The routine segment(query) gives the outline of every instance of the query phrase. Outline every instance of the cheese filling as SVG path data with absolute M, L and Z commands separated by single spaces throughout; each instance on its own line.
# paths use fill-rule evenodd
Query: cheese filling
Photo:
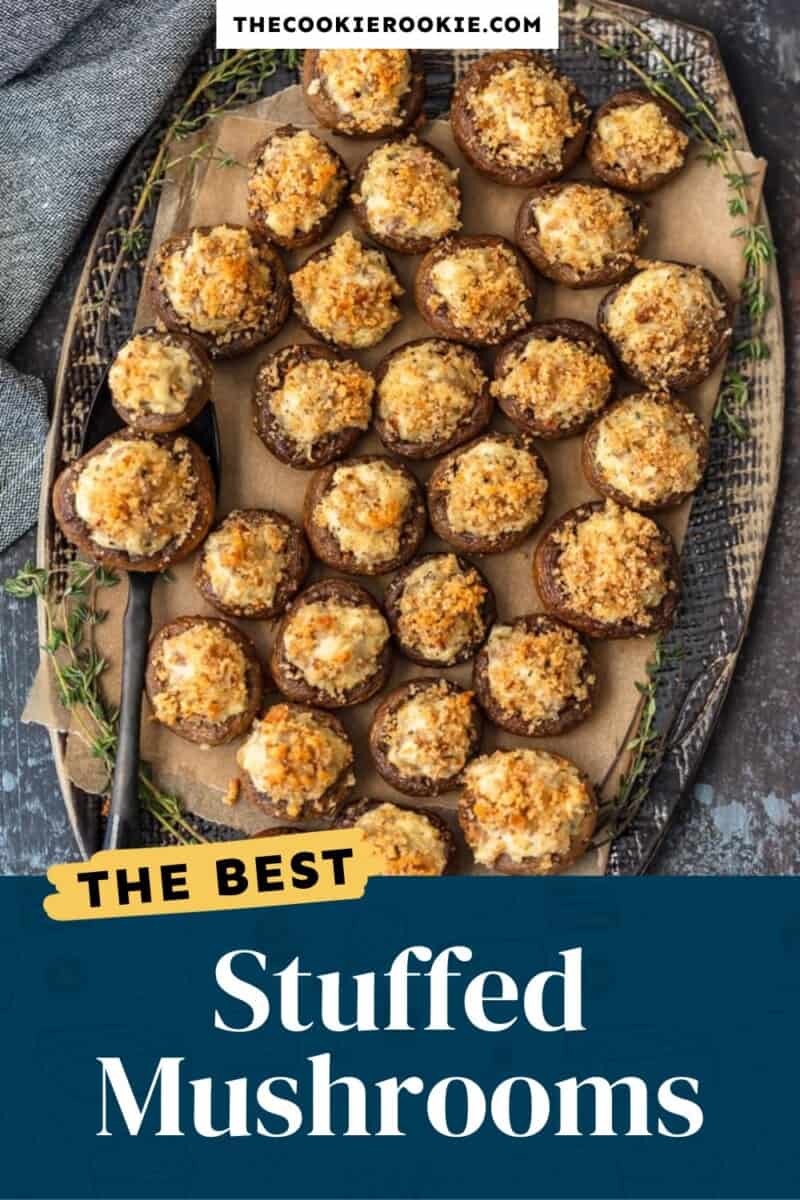
M 277 237 L 288 239 L 307 233 L 336 207 L 348 183 L 336 158 L 323 141 L 308 130 L 299 130 L 293 133 L 272 136 L 255 164 L 248 183 L 248 209 L 251 215 L 260 218 Z
M 89 529 L 92 540 L 102 547 L 121 551 L 132 557 L 144 557 L 159 553 L 169 542 L 179 547 L 191 532 L 199 510 L 197 491 L 198 482 L 186 441 L 178 438 L 169 448 L 151 439 L 117 439 L 85 463 L 78 473 L 74 495 L 75 512 Z
M 348 232 L 340 236 L 332 245 L 329 252 L 308 262 L 291 276 L 291 283 L 296 302 L 313 328 L 338 344 L 359 348 L 369 347 L 380 341 L 402 317 L 394 301 L 403 293 L 383 252 L 365 247 Z
M 256 521 L 239 512 L 232 512 L 218 529 L 210 534 L 203 547 L 202 566 L 214 593 L 221 603 L 237 608 L 266 608 L 273 604 L 277 588 L 288 564 L 288 535 L 286 529 L 266 515 Z
M 502 335 L 526 327 L 530 320 L 527 306 L 531 294 L 513 249 L 504 245 L 491 244 L 486 246 L 457 246 L 433 265 L 429 274 L 434 301 L 444 305 L 453 324 L 463 332 L 479 337 Z
M 594 149 L 600 161 L 612 169 L 621 170 L 631 182 L 638 183 L 648 180 L 654 175 L 672 171 L 683 164 L 689 138 L 665 116 L 658 105 L 652 102 L 613 107 L 598 121 L 593 134 Z
M 604 356 L 584 344 L 565 337 L 551 339 L 531 338 L 520 351 L 514 353 L 507 370 L 491 386 L 492 394 L 499 399 L 508 399 L 529 412 L 540 424 L 567 427 L 587 420 L 604 407 L 612 394 L 613 372 Z
M 470 93 L 468 101 L 477 135 L 480 141 L 498 161 L 511 167 L 541 164 L 548 167 L 561 167 L 564 143 L 579 132 L 580 122 L 573 113 L 571 98 L 572 87 L 548 71 L 533 63 L 515 63 L 508 67 L 494 72 L 485 84 Z
M 394 559 L 400 551 L 403 529 L 410 515 L 414 496 L 411 482 L 407 475 L 383 460 L 337 467 L 326 491 L 314 510 L 313 519 L 333 537 L 343 552 L 353 556 L 357 561 L 367 563 Z
M 641 503 L 657 503 L 662 497 L 694 490 L 701 478 L 703 437 L 701 422 L 689 409 L 659 402 L 656 397 L 641 394 L 631 396 L 604 416 L 597 426 L 594 454 L 596 466 L 606 483 Z
M 359 186 L 359 192 L 351 197 L 354 203 L 363 203 L 370 228 L 381 236 L 402 239 L 438 239 L 459 229 L 461 201 L 458 183 L 459 171 L 450 167 L 411 136 L 405 141 L 386 144 L 371 154 Z
M 304 447 L 309 456 L 320 439 L 350 429 L 367 429 L 371 416 L 374 381 L 372 375 L 353 362 L 322 359 L 300 361 L 286 372 L 282 382 L 270 395 L 269 406 L 281 428 L 297 444 Z
M 398 633 L 403 642 L 414 649 L 422 657 L 444 663 L 452 662 L 467 645 L 471 645 L 480 639 L 484 629 L 483 606 L 487 597 L 487 590 L 481 578 L 473 568 L 462 570 L 455 555 L 442 554 L 425 561 L 407 576 L 398 605 Z
M 535 524 L 542 515 L 548 483 L 535 458 L 527 451 L 506 440 L 485 439 L 480 441 L 458 457 L 447 481 L 446 510 L 448 523 L 454 531 L 490 537 L 525 529 Z
M 673 374 L 698 366 L 710 371 L 712 354 L 719 342 L 721 325 L 726 315 L 725 308 L 716 295 L 705 273 L 700 268 L 669 263 L 654 263 L 639 272 L 621 287 L 607 309 L 605 317 L 608 335 L 620 347 L 626 363 L 639 371 L 647 381 L 668 383 Z
M 202 382 L 202 377 L 193 357 L 183 346 L 170 342 L 168 335 L 156 336 L 144 334 L 133 337 L 121 349 L 109 371 L 108 380 L 111 393 L 116 404 L 136 415 L 176 416 L 184 411 L 188 402 Z
M 258 328 L 264 323 L 266 311 L 273 298 L 275 283 L 272 271 L 247 229 L 221 225 L 206 233 L 194 229 L 187 245 L 168 254 L 160 260 L 159 267 L 162 283 L 168 299 L 179 318 L 194 330 L 215 335 L 219 341 L 229 341 L 243 332 Z
M 473 355 L 454 345 L 438 341 L 424 341 L 404 348 L 393 356 L 378 387 L 378 413 L 396 439 L 414 443 L 439 443 L 451 437 L 472 412 L 486 380 Z
M 367 810 L 354 821 L 354 827 L 362 830 L 373 851 L 381 858 L 381 874 L 396 876 L 439 876 L 445 871 L 448 857 L 446 842 L 440 830 L 422 813 L 386 802 Z
M 632 263 L 638 244 L 646 231 L 634 227 L 630 205 L 626 198 L 608 189 L 573 183 L 537 200 L 534 207 L 539 243 L 544 254 L 551 262 L 565 265 L 580 275 L 611 266 L 620 268 Z
M 530 724 L 557 720 L 568 706 L 587 700 L 594 676 L 587 673 L 588 654 L 578 635 L 568 628 L 528 629 L 521 623 L 510 625 L 496 625 L 491 632 L 487 645 L 487 676 L 491 696 L 506 713 L 520 717 Z
M 603 507 L 584 520 L 566 524 L 555 536 L 559 551 L 556 569 L 561 584 L 567 593 L 570 606 L 605 624 L 629 621 L 644 625 L 675 584 L 668 578 L 666 553 L 659 528 L 654 521 L 631 510 L 621 508 L 612 501 L 606 501 Z
M 397 49 L 378 50 L 370 49 L 332 49 L 319 52 L 318 61 L 319 79 L 311 88 L 312 94 L 322 87 L 339 111 L 365 132 L 375 132 L 386 126 L 399 126 L 403 122 L 402 99 L 411 89 L 411 60 L 408 51 Z
M 346 693 L 373 676 L 378 668 L 380 656 L 389 638 L 388 627 L 382 613 L 365 605 L 348 605 L 333 599 L 301 605 L 285 627 L 283 649 L 287 659 L 309 685 L 334 696 Z
M 216 723 L 222 723 L 244 712 L 248 705 L 247 660 L 241 646 L 220 627 L 203 621 L 199 621 L 188 628 L 165 639 L 159 650 L 156 667 L 159 690 L 153 695 L 153 705 L 157 719 L 171 727 L 182 721 L 200 720 Z
M 382 739 L 387 743 L 386 756 L 390 764 L 401 774 L 408 777 L 423 777 L 435 780 L 448 779 L 458 774 L 466 764 L 473 743 L 474 721 L 472 692 L 451 691 L 443 680 L 407 699 L 388 716 L 381 730 Z
M 588 819 L 594 819 L 595 806 L 591 792 L 575 765 L 557 755 L 535 750 L 500 750 L 472 761 L 465 773 L 465 799 L 470 802 L 474 821 L 464 831 L 478 863 L 492 868 L 503 854 L 517 864 L 533 858 L 541 871 L 551 870 L 570 855 L 575 839 L 581 834 Z
M 262 719 L 256 721 L 248 738 L 238 751 L 237 762 L 259 792 L 264 793 L 273 803 L 283 805 L 289 817 L 297 818 L 307 806 L 324 813 L 328 806 L 320 801 L 353 763 L 353 752 L 349 741 L 312 712 L 299 710 L 284 704 L 278 704 L 271 707 Z

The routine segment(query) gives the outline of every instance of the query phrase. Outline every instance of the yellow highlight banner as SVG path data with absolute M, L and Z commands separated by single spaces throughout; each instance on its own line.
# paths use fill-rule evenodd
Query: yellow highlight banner
M 361 830 L 350 828 L 187 846 L 153 847 L 99 852 L 87 863 L 51 866 L 47 877 L 57 890 L 44 899 L 44 908 L 50 918 L 61 921 L 264 907 L 361 898 L 370 875 L 377 873 L 378 863 Z

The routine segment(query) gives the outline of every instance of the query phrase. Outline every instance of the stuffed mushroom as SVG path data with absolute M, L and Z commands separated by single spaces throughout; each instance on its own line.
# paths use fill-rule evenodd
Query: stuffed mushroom
M 108 383 L 114 408 L 130 428 L 147 433 L 167 433 L 176 431 L 189 424 L 210 399 L 212 370 L 208 357 L 200 344 L 188 336 L 149 328 L 134 335 L 122 346 L 108 372 Z
M 509 240 L 495 235 L 450 237 L 434 246 L 423 258 L 417 270 L 414 288 L 415 300 L 421 316 L 437 334 L 478 347 L 500 345 L 529 327 L 534 319 L 536 291 L 533 275 L 524 257 Z
M 562 515 L 546 532 L 538 544 L 534 560 L 534 576 L 539 595 L 548 613 L 593 637 L 606 639 L 642 636 L 662 631 L 670 625 L 679 599 L 678 555 L 669 533 L 648 517 L 608 501 L 585 503 Z
M 306 493 L 304 511 L 306 533 L 317 557 L 328 565 L 349 574 L 366 575 L 382 574 L 402 566 L 418 551 L 426 530 L 426 515 L 423 493 L 415 477 L 405 465 L 386 456 L 366 455 L 323 468 L 313 476 Z
M 312 131 L 285 124 L 278 128 L 255 148 L 251 158 L 247 196 L 248 214 L 251 222 L 269 240 L 286 249 L 308 246 L 319 240 L 329 229 L 347 195 L 350 179 L 347 167 L 339 154 Z
M 293 602 L 278 626 L 271 657 L 271 669 L 277 688 L 290 699 L 326 708 L 346 707 L 366 701 L 386 684 L 391 670 L 390 630 L 379 605 L 370 593 L 355 583 L 339 579 L 326 579 L 306 589 Z
M 290 309 L 290 293 L 285 267 L 277 252 L 261 234 L 242 226 L 222 224 L 215 226 L 194 227 L 185 234 L 170 237 L 158 249 L 149 272 L 149 287 L 152 301 L 161 320 L 172 331 L 189 334 L 199 341 L 213 359 L 226 359 L 245 353 L 273 337 L 285 323 Z
M 281 613 L 299 589 L 310 567 L 310 553 L 303 533 L 289 518 L 273 510 L 241 509 L 230 512 L 204 542 L 195 567 L 194 582 L 201 595 L 218 610 L 230 616 L 246 619 L 269 619 Z
M 269 355 L 261 364 L 256 375 L 253 394 L 254 428 L 265 446 L 278 460 L 296 469 L 315 469 L 334 461 L 348 452 L 366 431 L 371 421 L 375 383 L 372 374 L 352 359 L 344 358 L 328 347 L 312 344 L 287 345 Z
M 603 337 L 591 326 L 579 321 L 561 318 L 555 321 L 535 324 L 530 330 L 509 342 L 497 355 L 491 392 L 503 412 L 525 433 L 547 439 L 564 438 L 582 431 L 611 399 L 616 375 L 612 354 Z
M 391 137 L 411 127 L 421 114 L 425 93 L 425 77 L 419 52 L 403 49 L 341 49 L 311 50 L 304 52 L 302 82 L 306 101 L 313 114 L 325 126 L 347 136 L 360 137 Z
M 540 750 L 500 750 L 474 759 L 467 768 L 459 803 L 459 823 L 477 864 L 506 874 L 521 875 L 548 875 L 561 872 L 576 862 L 589 847 L 596 826 L 598 806 L 594 790 L 585 773 L 566 757 Z
M 409 681 L 387 695 L 376 710 L 371 724 L 369 738 L 371 753 L 378 771 L 386 781 L 403 793 L 415 796 L 434 796 L 451 790 L 457 785 L 468 762 L 478 752 L 482 725 L 481 717 L 472 693 L 445 678 L 425 678 Z
M 477 567 L 453 553 L 435 553 L 415 558 L 392 578 L 385 592 L 385 609 L 396 643 L 404 656 L 423 666 L 446 668 L 455 666 L 473 657 L 484 641 L 496 614 L 495 598 L 490 584 Z
M 109 437 L 64 469 L 55 482 L 53 497 L 54 515 L 65 537 L 99 564 L 127 571 L 157 572 L 189 556 L 205 536 L 213 521 L 215 506 L 215 486 L 209 462 L 196 444 L 182 435 L 147 435 L 128 430 Z
M 520 436 L 492 433 L 479 438 L 444 457 L 437 465 L 427 483 L 430 519 L 435 533 L 465 553 L 494 554 L 513 548 L 522 542 L 543 517 L 549 488 L 549 475 L 543 460 L 531 443 Z
M 477 169 L 497 182 L 516 186 L 533 187 L 559 177 L 575 164 L 581 153 L 588 129 L 589 109 L 584 98 L 571 80 L 560 74 L 544 56 L 528 50 L 504 50 L 484 55 L 470 67 L 455 90 L 451 111 L 451 125 L 456 142 L 469 162 Z
M 255 648 L 247 637 L 226 620 L 188 615 L 171 621 L 157 632 L 150 645 L 146 670 L 146 688 L 155 719 L 185 740 L 205 746 L 215 746 L 230 742 L 248 730 L 261 706 L 263 687 L 262 671 Z

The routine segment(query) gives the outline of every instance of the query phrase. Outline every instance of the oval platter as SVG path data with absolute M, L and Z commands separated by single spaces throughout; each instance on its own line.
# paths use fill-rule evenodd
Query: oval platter
M 742 440 L 717 421 L 712 428 L 710 460 L 705 482 L 694 503 L 682 555 L 683 599 L 676 623 L 665 643 L 665 662 L 656 679 L 653 748 L 636 783 L 637 802 L 612 844 L 607 869 L 612 875 L 638 874 L 647 868 L 696 772 L 727 693 L 752 608 L 777 491 L 782 443 L 784 390 L 783 335 L 780 305 L 775 302 L 766 314 L 763 334 L 771 350 L 770 358 L 753 363 L 747 416 L 750 436 Z M 124 256 L 123 236 L 141 185 L 157 153 L 161 134 L 205 70 L 223 56 L 209 40 L 193 61 L 157 123 L 140 142 L 125 165 L 98 224 L 81 277 L 65 335 L 59 367 L 42 492 L 37 553 L 40 567 L 63 567 L 73 554 L 52 521 L 49 498 L 52 484 L 62 465 L 77 454 L 92 395 L 115 352 L 129 334 L 137 303 L 153 212 L 142 223 L 146 241 L 134 259 Z M 609 1 L 592 6 L 592 30 L 611 46 L 624 47 L 630 36 L 630 21 L 647 31 L 684 70 L 693 84 L 709 97 L 740 148 L 750 150 L 734 95 L 711 33 Z M 639 82 L 624 62 L 597 54 L 580 38 L 572 15 L 562 12 L 561 47 L 552 54 L 594 105 L 609 94 Z M 98 846 L 103 801 L 75 787 L 68 777 L 65 734 L 53 731 L 51 739 L 57 773 L 69 819 L 82 855 L 87 856 Z M 477 53 L 433 51 L 424 55 L 428 86 L 427 115 L 438 116 L 447 110 L 452 87 Z M 265 83 L 261 94 L 268 95 L 296 81 L 297 73 L 281 65 Z M 141 837 L 150 844 L 163 840 L 156 826 L 145 819 Z M 769 265 L 768 290 L 776 299 L 779 293 L 775 262 Z M 215 840 L 242 835 L 214 824 L 208 828 Z M 749 337 L 748 316 L 739 315 L 735 341 Z M 757 218 L 769 227 L 764 206 Z

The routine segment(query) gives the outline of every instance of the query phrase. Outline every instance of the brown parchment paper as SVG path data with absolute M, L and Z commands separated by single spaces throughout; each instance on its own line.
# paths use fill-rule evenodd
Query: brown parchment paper
M 299 87 L 291 87 L 275 96 L 242 109 L 216 123 L 211 133 L 211 156 L 181 182 L 163 188 L 150 253 L 168 236 L 196 225 L 246 221 L 246 170 L 216 165 L 223 154 L 246 164 L 252 148 L 276 126 L 288 122 L 314 128 Z M 218 517 L 237 507 L 274 507 L 298 520 L 309 475 L 284 466 L 271 457 L 252 430 L 250 396 L 253 377 L 267 350 L 309 337 L 292 318 L 274 341 L 242 359 L 215 367 L 214 395 L 221 431 L 223 462 Z M 696 262 L 712 269 L 735 296 L 742 278 L 741 242 L 731 236 L 739 221 L 727 215 L 727 188 L 719 170 L 709 168 L 695 153 L 684 172 L 646 201 L 649 235 L 642 249 L 643 256 Z M 500 746 L 534 745 L 564 753 L 582 766 L 608 796 L 613 795 L 626 757 L 624 749 L 639 706 L 635 682 L 642 679 L 653 648 L 653 638 L 593 643 L 592 650 L 600 682 L 595 711 L 578 729 L 554 739 L 519 739 L 486 725 L 484 751 Z M 151 720 L 146 701 L 142 732 L 142 753 L 165 786 L 173 786 L 191 812 L 250 833 L 275 823 L 249 804 L 223 805 L 222 797 L 236 770 L 236 745 L 204 750 L 185 742 Z M 496 592 L 501 620 L 541 608 L 531 577 L 531 556 L 540 531 L 565 510 L 595 496 L 580 469 L 581 437 L 539 444 L 551 470 L 551 493 L 543 526 L 519 549 L 480 560 Z M 515 215 L 526 192 L 488 182 L 467 165 L 454 144 L 447 121 L 430 122 L 421 133 L 460 167 L 464 200 L 463 232 L 513 235 Z M 215 613 L 192 587 L 193 559 L 172 569 L 172 581 L 156 583 L 153 604 L 154 629 L 179 615 Z M 395 345 L 431 333 L 412 305 L 411 286 L 418 258 L 389 254 L 407 291 L 402 300 L 403 319 L 382 344 L 357 356 L 370 367 Z M 398 798 L 374 771 L 367 748 L 366 732 L 377 700 L 340 713 L 356 747 L 357 794 Z M 593 323 L 605 288 L 576 292 L 541 281 L 536 319 L 568 316 Z M 117 694 L 121 620 L 127 590 L 124 584 L 103 594 L 110 616 L 97 630 L 98 647 L 111 663 L 105 682 L 111 696 Z M 89 791 L 104 785 L 77 731 L 71 730 L 67 766 L 74 781 Z M 685 396 L 709 424 L 723 369 L 720 365 L 709 380 Z M 48 699 L 49 689 L 40 681 L 25 716 L 64 728 Z M 343 139 L 321 130 L 352 168 L 378 143 Z M 267 658 L 275 623 L 237 622 Z M 691 508 L 689 502 L 659 518 L 681 545 Z M 435 674 L 396 656 L 390 687 L 421 674 Z M 606 849 L 588 853 L 576 870 L 597 875 L 605 870 Z M 755 191 L 762 185 L 764 162 L 740 153 Z M 428 802 L 454 823 L 456 793 Z M 346 209 L 325 241 L 356 224 Z M 139 326 L 152 321 L 154 315 L 143 296 L 136 319 Z M 371 432 L 358 444 L 357 454 L 382 447 Z M 468 685 L 471 663 L 445 674 Z M 291 271 L 311 252 L 307 250 L 285 256 Z M 423 550 L 442 549 L 444 545 L 429 533 Z M 384 581 L 360 580 L 380 597 Z M 316 563 L 309 582 L 332 572 Z M 503 417 L 494 417 L 495 428 L 511 428 Z M 423 480 L 432 468 L 413 465 Z M 461 870 L 475 872 L 464 853 Z

